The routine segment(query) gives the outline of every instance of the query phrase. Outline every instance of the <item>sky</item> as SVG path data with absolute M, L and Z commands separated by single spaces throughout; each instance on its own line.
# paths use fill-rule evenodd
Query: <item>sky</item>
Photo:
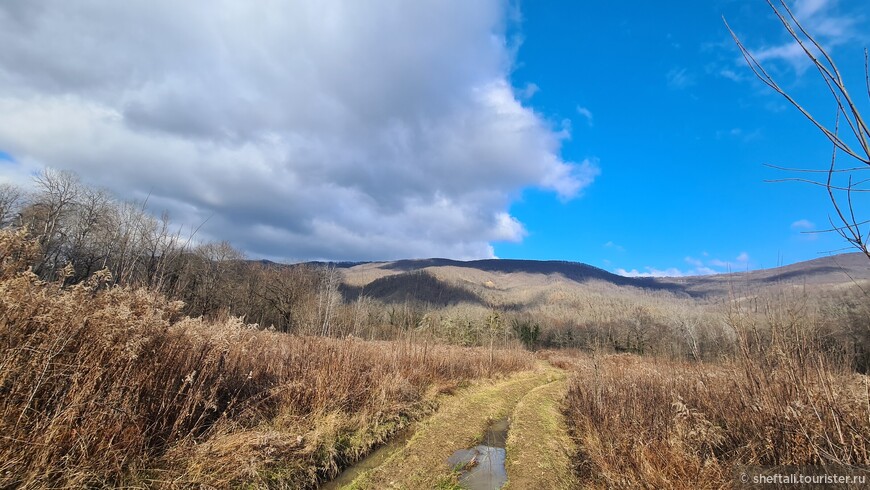
M 791 94 L 826 121 L 833 121 L 834 108 L 817 75 L 791 43 L 763 0 L 715 0 L 700 2 L 606 2 L 458 0 L 283 1 L 8 0 L 0 3 L 0 180 L 25 185 L 45 166 L 74 171 L 88 184 L 105 188 L 124 200 L 145 200 L 154 213 L 167 211 L 176 223 L 198 229 L 199 240 L 226 240 L 254 259 L 362 261 L 433 257 L 468 259 L 497 257 L 585 262 L 623 275 L 688 275 L 774 267 L 842 250 L 846 244 L 833 233 L 808 233 L 827 228 L 831 208 L 822 189 L 793 182 L 764 182 L 794 175 L 767 166 L 827 168 L 831 145 L 788 104 L 752 76 L 723 23 L 723 18 Z M 831 54 L 864 105 L 863 48 L 870 45 L 870 5 L 860 0 L 802 0 L 788 4 Z

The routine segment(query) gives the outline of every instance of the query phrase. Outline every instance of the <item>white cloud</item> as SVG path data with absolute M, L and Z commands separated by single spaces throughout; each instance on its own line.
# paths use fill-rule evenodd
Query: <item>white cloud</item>
M 794 4 L 794 12 L 798 18 L 807 18 L 812 16 L 824 9 L 827 5 L 831 3 L 830 0 L 796 0 Z
M 700 267 L 704 264 L 701 260 L 688 256 L 684 258 L 685 262 L 695 267 Z
M 855 26 L 857 20 L 855 16 L 840 14 L 837 10 L 837 2 L 833 0 L 797 0 L 791 8 L 794 15 L 802 25 L 826 50 L 830 50 L 840 45 L 845 44 L 856 38 L 857 34 Z M 764 45 L 750 51 L 759 62 L 772 61 L 779 61 L 787 63 L 799 74 L 803 73 L 811 64 L 802 47 L 789 36 L 786 41 Z M 805 43 L 807 49 L 816 50 L 812 43 Z M 743 63 L 742 57 L 737 63 Z
M 678 90 L 688 88 L 695 84 L 694 76 L 685 68 L 672 68 L 666 75 L 667 84 L 669 88 Z
M 718 72 L 721 77 L 729 79 L 736 82 L 741 82 L 747 79 L 747 77 L 738 73 L 733 70 L 728 68 L 724 68 Z
M 758 61 L 762 62 L 770 60 L 781 60 L 786 61 L 802 71 L 807 67 L 809 62 L 802 47 L 795 42 L 767 47 L 759 50 L 753 54 Z
M 586 121 L 589 126 L 593 126 L 594 121 L 592 112 L 587 108 L 578 105 L 576 109 L 578 114 L 582 116 Z
M 662 270 L 647 266 L 645 268 L 645 272 L 641 272 L 636 269 L 634 269 L 627 271 L 621 268 L 616 269 L 616 274 L 626 277 L 681 277 L 688 274 L 676 268 L 670 268 Z
M 801 219 L 794 222 L 790 226 L 791 230 L 799 233 L 799 239 L 803 241 L 813 241 L 818 240 L 819 234 L 814 232 L 817 230 L 816 224 L 809 220 L 805 219 Z
M 713 259 L 708 261 L 707 264 L 713 267 L 724 269 L 727 269 L 722 272 L 728 272 L 745 269 L 749 266 L 750 258 L 749 254 L 746 252 L 742 252 L 733 260 L 729 260 Z
M 811 230 L 815 229 L 816 225 L 812 222 L 806 219 L 801 219 L 792 223 L 790 226 L 791 229 L 796 231 Z
M 691 268 L 684 270 L 677 267 L 671 267 L 662 269 L 650 266 L 646 266 L 642 272 L 636 269 L 627 270 L 622 268 L 618 268 L 614 270 L 615 273 L 626 277 L 675 277 L 719 274 L 747 269 L 750 264 L 750 255 L 746 252 L 742 252 L 732 261 L 726 261 L 718 259 L 707 259 L 710 255 L 706 252 L 701 252 L 704 259 L 700 259 L 690 256 L 684 257 L 684 260 Z
M 603 245 L 604 248 L 615 250 L 619 252 L 624 252 L 625 248 L 622 246 L 613 242 L 614 241 L 609 241 L 604 244 Z
M 697 266 L 687 270 L 682 270 L 675 267 L 660 269 L 654 267 L 646 266 L 643 272 L 636 270 L 638 269 L 626 270 L 618 267 L 614 272 L 625 277 L 681 277 L 718 274 L 723 272 L 704 266 Z
M 540 90 L 539 86 L 534 83 L 527 83 L 519 92 L 519 96 L 523 99 L 529 99 L 533 97 Z
M 122 198 L 149 198 L 152 209 L 167 208 L 177 221 L 195 225 L 214 215 L 201 230 L 201 239 L 226 238 L 253 255 L 281 259 L 380 259 L 433 256 L 464 258 L 492 256 L 492 241 L 523 239 L 523 224 L 507 213 L 510 201 L 522 188 L 533 186 L 554 192 L 562 201 L 578 197 L 600 172 L 594 158 L 572 163 L 559 156 L 566 131 L 554 128 L 521 101 L 535 92 L 533 84 L 518 92 L 508 82 L 513 57 L 505 31 L 511 12 L 504 1 L 425 1 L 383 5 L 333 1 L 170 1 L 80 2 L 12 0 L 0 3 L 0 149 L 14 156 L 16 165 L 2 165 L 0 176 L 15 180 L 44 165 L 76 171 L 88 182 L 107 187 Z
M 505 212 L 497 214 L 497 234 L 495 239 L 500 240 L 518 242 L 528 234 L 522 223 L 512 216 Z
M 715 134 L 716 139 L 724 139 L 726 138 L 739 140 L 745 143 L 754 141 L 761 137 L 762 133 L 761 129 L 756 129 L 751 131 L 747 131 L 741 128 L 732 128 L 729 130 L 717 130 Z

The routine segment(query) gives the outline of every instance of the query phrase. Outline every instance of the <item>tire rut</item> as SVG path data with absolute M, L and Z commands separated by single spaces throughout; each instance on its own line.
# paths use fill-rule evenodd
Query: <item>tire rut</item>
M 436 413 L 420 423 L 416 432 L 404 447 L 394 453 L 376 468 L 364 473 L 345 488 L 358 489 L 382 488 L 405 489 L 436 488 L 456 488 L 456 474 L 447 466 L 447 459 L 455 450 L 474 446 L 490 422 L 511 414 L 521 399 L 534 389 L 565 377 L 561 371 L 542 363 L 537 369 L 516 375 L 492 385 L 474 387 L 446 401 Z

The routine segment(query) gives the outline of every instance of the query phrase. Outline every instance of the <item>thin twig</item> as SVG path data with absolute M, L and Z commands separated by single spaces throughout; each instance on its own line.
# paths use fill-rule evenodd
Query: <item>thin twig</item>
M 765 163 L 764 166 L 778 170 L 784 171 L 806 173 L 848 173 L 860 171 L 870 171 L 870 167 L 855 167 L 843 169 L 810 169 L 786 167 Z
M 787 177 L 789 178 L 771 179 L 767 179 L 762 182 L 768 183 L 791 182 L 800 182 L 809 184 L 841 191 L 856 192 L 862 193 L 865 192 L 870 192 L 870 189 L 858 189 L 846 187 L 836 186 L 832 184 L 829 186 L 825 182 L 821 182 L 795 177 Z M 864 180 L 859 182 L 865 182 Z
M 834 226 L 834 227 L 822 230 L 812 230 L 802 231 L 801 233 L 809 234 L 822 233 L 828 233 L 833 232 L 847 228 L 847 226 L 843 226 L 839 227 Z M 870 220 L 866 220 L 859 223 L 856 223 L 856 225 L 861 225 L 865 224 L 870 223 Z M 849 247 L 843 250 L 852 249 Z

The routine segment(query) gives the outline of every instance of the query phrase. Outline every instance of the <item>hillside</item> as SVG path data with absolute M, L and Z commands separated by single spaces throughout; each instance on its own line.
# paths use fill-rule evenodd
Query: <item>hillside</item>
M 744 272 L 703 276 L 694 276 L 679 278 L 660 278 L 660 282 L 676 285 L 694 296 L 706 296 L 727 294 L 730 289 L 735 288 L 739 289 L 760 290 L 784 286 L 805 286 L 809 288 L 845 286 L 870 280 L 870 262 L 863 253 L 849 253 L 824 257 L 775 268 Z
M 758 291 L 786 286 L 815 287 L 837 287 L 870 280 L 870 263 L 862 253 L 851 253 L 826 257 L 775 268 L 746 272 L 701 276 L 644 278 L 623 277 L 586 264 L 573 262 L 500 259 L 461 261 L 439 258 L 365 263 L 342 267 L 346 294 L 360 294 L 390 302 L 412 299 L 435 304 L 450 304 L 460 302 L 505 305 L 530 305 L 573 290 L 623 292 L 663 293 L 677 296 L 710 299 L 727 295 L 733 290 Z

